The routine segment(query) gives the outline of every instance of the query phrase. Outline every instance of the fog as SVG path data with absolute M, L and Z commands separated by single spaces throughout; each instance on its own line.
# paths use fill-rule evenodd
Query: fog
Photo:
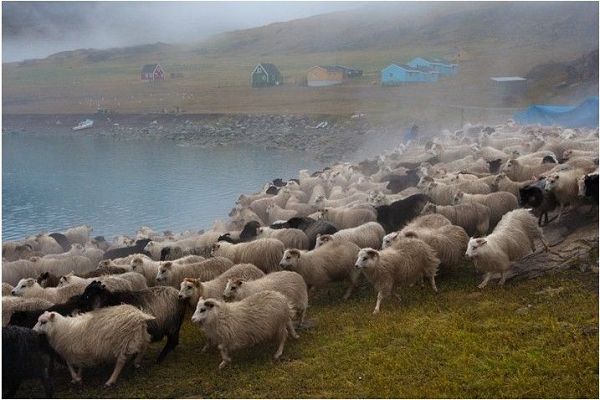
M 3 40 L 3 63 L 34 58 L 42 58 L 57 52 L 82 48 L 108 48 L 160 42 L 172 43 L 179 42 L 196 42 L 218 33 L 257 26 L 359 7 L 365 3 L 353 2 L 160 2 L 2 2 Z

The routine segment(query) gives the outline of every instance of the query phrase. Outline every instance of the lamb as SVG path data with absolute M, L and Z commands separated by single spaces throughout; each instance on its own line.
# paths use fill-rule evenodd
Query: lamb
M 285 249 L 283 243 L 276 239 L 266 238 L 246 243 L 234 244 L 228 243 L 223 241 L 213 244 L 211 256 L 220 256 L 228 258 L 235 263 L 250 263 L 255 265 L 266 273 L 272 272 L 280 270 L 278 264 Z
M 554 193 L 544 190 L 546 183 L 546 179 L 541 179 L 519 190 L 519 202 L 522 207 L 531 207 L 534 215 L 538 217 L 538 225 L 542 227 L 542 218 L 544 218 L 544 223 L 549 224 L 548 213 L 556 209 L 557 203 Z
M 243 280 L 247 281 L 261 278 L 266 275 L 262 271 L 252 264 L 237 264 L 232 267 L 211 281 L 201 282 L 199 279 L 187 278 L 180 284 L 179 299 L 187 299 L 193 310 L 201 297 L 208 298 L 219 298 L 223 293 L 229 279 L 236 280 Z
M 390 243 L 385 243 L 392 246 L 399 241 L 396 239 L 401 236 L 420 239 L 429 245 L 435 252 L 440 261 L 440 266 L 448 268 L 456 267 L 462 263 L 463 259 L 463 255 L 467 248 L 469 237 L 463 228 L 459 226 L 449 224 L 438 228 L 419 227 L 410 229 L 405 228 L 400 232 L 396 238 L 391 238 Z
M 297 339 L 297 336 L 291 318 L 293 313 L 289 306 L 287 298 L 282 294 L 274 291 L 264 291 L 250 296 L 238 302 L 227 303 L 214 299 L 200 300 L 192 317 L 192 322 L 199 324 L 210 343 L 214 343 L 219 349 L 222 359 L 218 369 L 224 368 L 231 360 L 229 353 L 235 350 L 273 339 L 277 340 L 278 348 L 273 357 L 277 360 L 281 356 L 288 334 Z M 252 315 L 252 319 L 248 319 L 247 315 Z
M 51 346 L 67 363 L 72 378 L 72 382 L 77 383 L 82 382 L 81 369 L 102 363 L 116 360 L 114 371 L 104 386 L 110 387 L 116 382 L 121 371 L 130 356 L 137 353 L 133 364 L 138 367 L 150 341 L 150 336 L 147 332 L 147 322 L 156 319 L 151 316 L 130 305 L 119 305 L 112 307 L 104 308 L 85 313 L 75 317 L 64 317 L 55 312 L 42 314 L 33 330 L 46 335 Z M 79 368 L 77 373 L 74 368 Z
M 12 326 L 2 328 L 2 377 L 3 385 L 2 398 L 13 398 L 19 388 L 22 381 L 26 379 L 40 379 L 44 388 L 46 398 L 52 398 L 54 389 L 49 370 L 49 350 L 46 338 L 27 328 Z
M 7 283 L 3 282 L 2 285 L 2 296 L 10 296 L 11 294 L 11 292 L 14 287 L 11 285 Z
M 496 192 L 499 191 L 509 192 L 518 197 L 519 195 L 519 190 L 528 185 L 534 182 L 533 180 L 527 180 L 522 182 L 518 182 L 512 181 L 506 174 L 502 173 L 497 175 L 494 179 L 494 181 L 491 185 L 492 190 Z
M 267 220 L 268 220 L 270 224 L 276 221 L 281 220 L 286 220 L 293 217 L 297 216 L 298 211 L 294 210 L 290 210 L 284 209 L 279 206 L 275 204 L 270 204 L 266 209 Z
M 469 203 L 452 206 L 440 206 L 432 203 L 428 203 L 423 207 L 422 214 L 439 214 L 444 216 L 453 224 L 461 227 L 471 236 L 478 235 L 482 236 L 486 234 L 489 228 L 490 211 L 488 207 L 478 203 Z
M 258 279 L 249 281 L 245 281 L 241 279 L 229 279 L 223 293 L 223 299 L 230 300 L 240 301 L 254 294 L 267 290 L 272 290 L 281 293 L 286 296 L 295 314 L 294 319 L 298 321 L 298 326 L 302 325 L 308 305 L 308 297 L 306 284 L 302 276 L 294 272 L 288 271 L 281 271 L 272 273 Z
M 197 278 L 201 281 L 207 281 L 215 278 L 233 266 L 233 262 L 227 258 L 223 257 L 215 257 L 198 263 L 192 264 L 183 264 L 179 265 L 171 262 L 165 262 L 161 264 L 157 272 L 156 279 L 157 283 L 164 286 L 170 286 L 175 288 L 179 288 L 181 283 L 186 277 L 191 278 Z
M 330 240 L 326 244 L 307 252 L 301 252 L 296 249 L 289 249 L 285 251 L 281 260 L 280 265 L 283 269 L 290 270 L 297 272 L 303 277 L 309 289 L 314 290 L 313 288 L 321 288 L 332 282 L 344 280 L 349 280 L 350 284 L 343 298 L 348 299 L 352 293 L 358 282 L 359 274 L 354 270 L 353 263 L 360 249 L 356 244 L 347 241 L 339 240 Z
M 118 258 L 123 258 L 133 254 L 139 253 L 143 253 L 147 255 L 150 254 L 144 252 L 144 249 L 151 240 L 149 239 L 141 239 L 137 240 L 133 246 L 123 247 L 106 251 L 103 256 L 103 259 L 110 259 L 110 260 Z
M 64 303 L 72 296 L 80 294 L 84 290 L 85 286 L 77 285 L 70 285 L 58 288 L 42 288 L 37 282 L 35 278 L 27 278 L 25 279 L 21 279 L 16 287 L 12 290 L 12 295 L 28 298 L 36 297 L 38 298 L 47 300 L 55 304 Z
M 544 172 L 551 169 L 555 165 L 550 163 L 546 163 L 535 165 L 524 164 L 518 160 L 514 159 L 510 159 L 503 168 L 503 172 L 513 181 L 523 181 L 531 179 L 535 176 L 539 175 Z
M 574 205 L 578 200 L 579 186 L 577 182 L 578 178 L 584 175 L 584 171 L 577 169 L 573 170 L 566 170 L 552 175 L 546 178 L 545 190 L 554 194 L 556 200 L 560 206 L 559 210 L 558 221 L 561 221 L 564 206 L 568 204 Z
M 257 238 L 272 238 L 280 240 L 284 245 L 285 248 L 309 249 L 309 239 L 305 233 L 301 230 L 292 228 L 284 229 L 274 229 L 267 227 L 261 227 L 257 229 Z
M 40 309 L 46 309 L 54 305 L 52 302 L 38 298 L 25 298 L 13 296 L 4 296 L 2 299 L 2 326 L 6 326 L 9 322 L 13 314 L 17 312 L 28 311 Z
M 376 207 L 377 216 L 377 220 L 384 228 L 386 233 L 398 230 L 410 220 L 419 215 L 424 205 L 431 200 L 429 197 L 423 194 L 415 194 L 403 200 L 399 200 L 394 202 L 388 206 L 386 205 Z
M 84 245 L 89 241 L 90 234 L 94 229 L 86 225 L 79 226 L 70 228 L 63 232 L 64 236 L 69 240 L 69 242 L 73 244 L 76 243 Z
M 504 214 L 518 207 L 517 197 L 511 193 L 507 192 L 496 192 L 485 195 L 481 195 L 467 194 L 459 191 L 454 198 L 454 204 L 469 203 L 478 203 L 487 206 L 490 210 L 490 227 L 495 227 Z
M 322 219 L 330 222 L 340 229 L 353 228 L 368 222 L 377 221 L 377 214 L 367 209 L 357 208 L 324 208 L 319 210 Z
M 483 289 L 487 284 L 494 272 L 502 274 L 498 285 L 503 285 L 506 279 L 506 275 L 511 266 L 511 261 L 519 260 L 525 256 L 531 251 L 535 251 L 534 239 L 540 239 L 546 250 L 549 250 L 541 230 L 537 225 L 534 217 L 527 209 L 517 209 L 505 214 L 492 233 L 485 238 L 473 238 L 469 240 L 466 256 L 472 259 L 476 268 L 482 270 L 486 273 L 478 288 Z
M 170 287 L 155 287 L 137 291 L 110 291 L 100 281 L 93 281 L 78 298 L 77 303 L 80 310 L 85 312 L 102 307 L 115 306 L 121 304 L 129 304 L 141 309 L 157 319 L 148 322 L 147 329 L 151 337 L 152 342 L 160 341 L 166 335 L 167 341 L 156 361 L 160 363 L 179 343 L 179 332 L 185 316 L 186 305 L 179 300 L 178 290 Z
M 437 293 L 435 278 L 440 262 L 432 248 L 421 240 L 412 238 L 402 238 L 395 243 L 394 247 L 379 251 L 369 248 L 361 249 L 355 263 L 357 271 L 361 271 L 378 292 L 376 305 L 373 314 L 379 313 L 382 300 L 392 294 L 396 286 L 403 284 L 413 284 L 423 277 L 428 277 L 433 289 Z
M 375 247 L 380 248 L 382 240 L 385 234 L 383 227 L 378 222 L 370 222 L 354 228 L 351 228 L 340 230 L 332 235 L 317 235 L 316 248 L 320 247 L 325 241 L 325 237 L 330 236 L 335 239 L 343 240 L 351 242 L 355 244 L 360 248 L 369 247 Z

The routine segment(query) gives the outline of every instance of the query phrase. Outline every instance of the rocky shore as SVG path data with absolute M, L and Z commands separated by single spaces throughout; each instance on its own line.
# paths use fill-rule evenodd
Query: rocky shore
M 111 137 L 117 140 L 169 140 L 181 145 L 198 146 L 206 148 L 233 145 L 249 145 L 275 149 L 308 152 L 318 161 L 328 162 L 348 159 L 356 150 L 379 134 L 385 134 L 388 130 L 382 128 L 374 129 L 364 115 L 344 116 L 251 115 L 243 114 L 230 115 L 222 114 L 97 114 L 89 115 L 3 115 L 3 134 L 29 134 L 44 135 L 48 134 L 70 136 L 93 135 L 103 137 Z M 84 119 L 94 119 L 94 128 L 77 131 L 70 129 Z

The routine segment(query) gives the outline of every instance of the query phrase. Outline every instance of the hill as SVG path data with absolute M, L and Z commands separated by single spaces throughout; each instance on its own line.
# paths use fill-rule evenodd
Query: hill
M 92 113 L 98 106 L 122 112 L 160 112 L 178 109 L 187 112 L 306 114 L 346 114 L 361 112 L 422 120 L 445 117 L 457 112 L 453 105 L 500 106 L 489 86 L 489 77 L 496 75 L 524 75 L 537 65 L 554 62 L 569 62 L 598 47 L 598 6 L 594 3 L 451 3 L 417 4 L 385 5 L 375 4 L 356 10 L 333 13 L 224 34 L 201 43 L 178 45 L 160 43 L 126 48 L 100 50 L 86 49 L 56 54 L 45 59 L 3 65 L 3 104 L 5 113 Z M 435 84 L 383 89 L 377 85 L 380 69 L 393 60 L 405 62 L 417 55 L 449 57 L 460 61 L 459 75 Z M 354 65 L 366 71 L 362 78 L 340 86 L 316 89 L 299 86 L 307 69 L 318 64 Z M 274 62 L 283 74 L 284 86 L 253 91 L 249 87 L 249 73 L 257 62 Z M 182 74 L 181 78 L 147 84 L 138 80 L 141 65 L 159 62 L 170 76 L 171 72 Z M 540 90 L 524 102 L 545 99 L 546 90 Z M 431 104 L 439 105 L 434 111 Z

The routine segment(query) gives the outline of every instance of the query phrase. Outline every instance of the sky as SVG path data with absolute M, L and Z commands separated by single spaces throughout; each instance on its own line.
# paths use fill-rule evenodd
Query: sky
M 160 42 L 175 43 L 200 41 L 212 35 L 232 30 L 248 28 L 359 7 L 364 2 L 227 2 L 223 1 L 203 2 L 4 2 L 2 3 L 3 63 L 33 58 L 42 58 L 57 52 L 82 48 L 108 48 Z

